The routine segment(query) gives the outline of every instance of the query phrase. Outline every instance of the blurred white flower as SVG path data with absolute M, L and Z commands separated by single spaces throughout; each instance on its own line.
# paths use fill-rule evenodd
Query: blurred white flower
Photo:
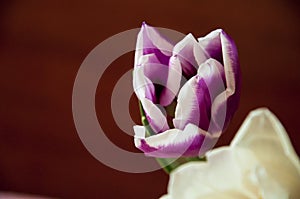
M 231 198 L 246 199 L 300 199 L 300 166 L 299 159 L 293 148 L 285 130 L 277 118 L 267 109 L 262 108 L 252 111 L 248 116 L 233 140 L 230 146 L 218 148 L 213 150 L 207 154 L 207 162 L 190 162 L 183 165 L 171 173 L 168 189 L 168 194 L 160 198 L 162 199 L 227 199 Z

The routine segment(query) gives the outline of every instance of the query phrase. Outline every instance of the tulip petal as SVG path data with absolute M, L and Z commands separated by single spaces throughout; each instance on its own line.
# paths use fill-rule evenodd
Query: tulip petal
M 231 144 L 232 147 L 241 147 L 249 149 L 255 154 L 263 168 L 267 171 L 269 177 L 270 176 L 284 188 L 290 194 L 289 198 L 300 198 L 300 194 L 299 190 L 300 184 L 300 166 L 299 159 L 292 146 L 292 145 L 284 128 L 276 116 L 267 109 L 258 109 L 251 112 L 244 122 Z M 262 184 L 266 181 L 270 181 L 261 174 L 260 179 Z
M 214 128 L 210 126 L 210 110 L 211 104 L 215 97 L 220 93 L 225 90 L 224 85 L 224 75 L 223 66 L 217 61 L 213 59 L 209 59 L 199 67 L 198 74 L 190 79 L 182 88 L 179 93 L 177 101 L 178 101 L 175 113 L 175 118 L 173 121 L 175 127 L 179 129 L 183 129 L 187 124 L 192 123 L 198 126 L 204 130 L 213 130 Z
M 153 103 L 152 101 L 147 99 L 148 98 L 141 98 L 141 103 L 143 108 L 146 115 L 147 120 L 150 126 L 155 133 L 159 133 L 165 131 L 169 128 L 166 117 L 162 112 L 162 110 L 158 108 L 158 106 L 154 104 Z
M 133 74 L 133 85 L 134 91 L 140 101 L 142 98 L 146 98 L 152 101 L 152 102 L 156 102 L 155 88 L 152 82 L 146 77 L 145 77 L 143 68 L 141 67 L 134 69 Z
M 181 78 L 182 74 L 181 68 L 179 60 L 176 56 L 172 56 L 170 59 L 169 66 L 168 74 L 166 82 L 164 85 L 164 87 L 160 95 L 160 101 L 159 101 L 162 106 L 167 106 L 172 103 L 178 92 L 180 87 Z
M 182 88 L 179 93 L 177 100 L 177 104 L 175 112 L 175 117 L 173 120 L 174 127 L 180 129 L 184 129 L 187 124 L 191 123 L 196 125 L 203 129 L 208 129 L 209 123 L 209 112 L 208 107 L 210 107 L 210 101 L 207 87 L 204 80 L 197 75 L 191 78 Z
M 163 195 L 165 196 L 160 197 L 160 199 L 172 199 L 172 197 L 168 195 Z
M 197 73 L 197 70 L 200 64 L 201 64 L 210 57 L 207 54 L 201 47 L 197 41 L 193 36 L 192 34 L 188 34 L 188 35 L 175 45 L 173 51 L 173 55 L 177 56 L 179 58 L 183 72 L 184 76 L 189 79 Z
M 218 29 L 211 32 L 204 37 L 198 38 L 199 44 L 205 51 L 209 56 L 209 57 L 213 58 L 217 60 L 221 63 L 223 63 L 222 48 L 222 44 L 220 38 L 220 33 L 221 35 L 223 31 L 222 29 Z
M 172 199 L 190 199 L 207 198 L 211 199 L 222 198 L 257 198 L 256 191 L 258 190 L 254 187 L 251 184 L 245 176 L 248 176 L 257 163 L 255 156 L 251 152 L 242 149 L 234 151 L 227 147 L 223 147 L 221 148 L 215 149 L 207 154 L 207 162 L 190 162 L 185 164 L 173 171 L 170 175 L 170 179 L 168 188 L 168 192 Z M 245 164 L 241 167 L 241 162 Z
M 171 129 L 164 132 L 160 134 L 155 135 L 145 138 L 145 128 L 141 126 L 134 126 L 135 134 L 135 146 L 144 152 L 148 156 L 164 158 L 175 158 L 182 156 L 201 156 L 215 144 L 217 138 L 211 136 L 204 131 L 200 129 L 196 126 L 192 124 L 188 124 L 183 131 L 178 129 Z
M 146 78 L 143 80 L 149 88 L 146 88 L 144 91 L 149 93 L 151 90 L 151 94 L 155 95 L 151 97 L 146 97 L 154 103 L 158 103 L 163 106 L 167 106 L 171 104 L 177 94 L 180 87 L 181 77 L 181 68 L 180 63 L 177 57 L 171 57 L 170 62 L 170 66 L 166 65 L 160 63 L 155 54 L 149 54 L 147 55 L 141 56 L 139 61 L 133 73 L 138 73 L 138 75 L 134 75 L 134 81 L 137 84 L 133 86 L 136 87 L 141 86 L 137 85 L 144 83 L 140 79 Z
M 226 129 L 231 119 L 236 111 L 238 107 L 240 96 L 241 81 L 240 80 L 240 70 L 238 58 L 237 50 L 236 46 L 234 42 L 223 30 L 214 31 L 203 39 L 199 39 L 200 44 L 204 47 L 207 52 L 209 52 L 212 57 L 220 61 L 224 66 L 225 75 L 226 83 L 226 91 L 217 96 L 212 105 L 211 114 L 211 121 L 215 124 L 216 132 Z
M 207 86 L 210 98 L 212 101 L 221 93 L 225 91 L 225 74 L 223 66 L 216 60 L 211 58 L 201 65 L 200 66 L 197 73 L 200 77 L 204 79 L 205 83 Z
M 138 35 L 137 40 L 135 55 L 135 64 L 136 66 L 139 60 L 142 55 L 150 54 L 154 53 L 160 62 L 161 64 L 168 65 L 169 59 L 172 54 L 173 45 L 160 35 L 156 30 L 156 29 L 148 25 L 144 22 L 143 23 L 141 29 Z
M 260 167 L 258 166 L 256 170 L 255 175 L 254 181 L 257 185 L 258 188 L 259 186 L 259 192 L 262 198 L 267 199 L 290 199 L 290 195 L 287 190 L 278 183 L 273 177 L 269 175 L 265 168 Z M 294 198 L 299 198 L 297 197 L 291 197 Z
M 144 74 L 152 83 L 156 85 L 160 85 L 164 86 L 168 77 L 169 70 L 169 66 L 160 63 L 155 54 L 146 54 L 148 55 L 141 56 L 139 62 L 138 66 L 135 68 L 143 68 Z M 156 95 L 158 96 L 158 94 L 156 91 Z

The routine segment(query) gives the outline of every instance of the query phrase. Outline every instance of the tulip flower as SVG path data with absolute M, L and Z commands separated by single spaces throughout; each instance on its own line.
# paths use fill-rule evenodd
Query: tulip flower
M 134 90 L 141 104 L 142 110 L 142 114 L 145 120 L 144 126 L 134 126 L 135 136 L 135 146 L 141 150 L 148 156 L 163 158 L 168 158 L 184 156 L 188 157 L 201 156 L 208 150 L 212 148 L 221 134 L 227 127 L 237 108 L 239 100 L 240 90 L 240 71 L 236 46 L 231 38 L 222 30 L 218 29 L 197 40 L 190 33 L 176 44 L 172 44 L 165 38 L 154 28 L 144 23 L 143 24 L 137 38 L 133 76 L 133 84 Z
M 231 143 L 231 145 L 214 149 L 207 153 L 207 162 L 190 162 L 183 165 L 174 170 L 171 174 L 168 189 L 168 194 L 160 199 L 196 199 L 200 198 L 211 199 L 238 199 L 242 198 L 249 199 L 296 199 L 300 198 L 300 166 L 299 159 L 293 148 L 285 130 L 277 118 L 268 109 L 262 108 L 251 112 L 244 122 L 240 129 Z

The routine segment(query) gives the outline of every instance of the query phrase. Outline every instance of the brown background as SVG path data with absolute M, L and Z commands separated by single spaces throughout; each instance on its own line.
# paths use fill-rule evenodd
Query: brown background
M 235 0 L 211 1 L 207 0 L 167 1 L 68 1 L 33 0 L 29 1 L 1 1 L 0 6 L 0 91 L 1 95 L 0 106 L 0 190 L 22 192 L 65 198 L 157 198 L 166 192 L 168 177 L 163 171 L 141 174 L 123 173 L 104 166 L 90 155 L 80 141 L 73 123 L 71 103 L 72 89 L 76 73 L 85 57 L 98 43 L 115 34 L 128 29 L 140 27 L 142 20 L 152 25 L 173 29 L 185 33 L 191 32 L 196 36 L 201 36 L 216 28 L 220 27 L 233 37 L 238 46 L 243 76 L 243 87 L 240 108 L 227 131 L 220 140 L 218 145 L 228 144 L 245 117 L 250 110 L 262 106 L 267 106 L 277 115 L 286 128 L 298 154 L 300 154 L 300 138 L 298 130 L 299 122 L 300 81 L 299 56 L 300 51 L 299 26 L 299 6 L 296 1 L 264 0 L 242 1 Z M 97 103 L 96 107 L 100 123 L 104 126 L 108 137 L 119 146 L 128 150 L 135 151 L 132 138 L 116 127 L 110 112 L 110 97 L 113 85 L 121 75 L 132 67 L 134 54 L 128 53 L 117 60 L 111 65 L 99 83 L 96 97 Z M 131 111 L 133 118 L 138 121 L 138 112 L 136 98 L 132 98 Z

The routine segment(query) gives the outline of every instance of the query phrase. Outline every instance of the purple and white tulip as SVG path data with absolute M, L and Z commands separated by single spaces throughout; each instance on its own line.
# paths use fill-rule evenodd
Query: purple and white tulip
M 137 39 L 133 77 L 133 84 L 134 90 L 142 106 L 145 116 L 154 135 L 146 136 L 147 127 L 143 126 L 135 126 L 135 146 L 141 150 L 148 156 L 164 158 L 187 156 L 200 156 L 212 148 L 216 141 L 224 130 L 225 130 L 238 107 L 240 92 L 240 71 L 236 46 L 231 38 L 221 29 L 216 30 L 197 40 L 190 34 L 174 45 L 158 33 L 155 28 L 149 26 L 143 23 Z

